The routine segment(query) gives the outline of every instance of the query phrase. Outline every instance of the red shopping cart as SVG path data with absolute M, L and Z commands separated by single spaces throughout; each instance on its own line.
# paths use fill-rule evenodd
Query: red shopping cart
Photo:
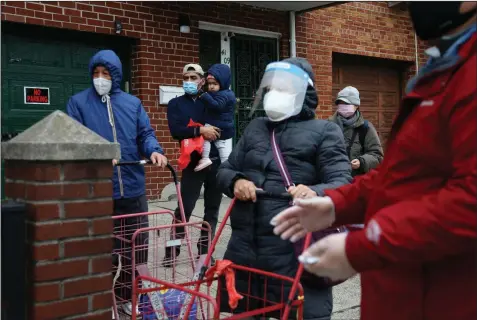
M 138 276 L 135 281 L 136 293 L 141 296 L 139 300 L 139 312 L 134 312 L 132 318 L 136 320 L 139 313 L 144 320 L 169 319 L 179 320 L 214 319 L 241 319 L 254 316 L 265 316 L 271 313 L 278 314 L 280 319 L 288 320 L 290 315 L 294 314 L 297 319 L 302 319 L 304 296 L 303 289 L 299 281 L 304 268 L 300 263 L 295 279 L 257 269 L 233 264 L 229 261 L 217 260 L 213 267 L 207 268 L 209 262 L 235 203 L 235 198 L 231 203 L 219 227 L 201 268 L 195 270 L 195 275 L 192 281 L 182 282 L 172 282 L 146 275 Z M 248 287 L 237 291 L 234 284 L 234 275 L 239 272 L 248 279 Z M 275 194 L 259 190 L 256 195 L 260 198 L 277 198 L 290 200 L 290 194 Z M 271 297 L 267 295 L 267 289 L 270 284 L 281 289 L 281 294 Z M 173 290 L 181 298 L 170 301 L 161 295 Z M 305 240 L 304 248 L 310 244 L 311 238 L 310 233 Z M 258 294 L 252 289 L 259 283 L 262 289 Z M 175 307 L 166 310 L 164 304 L 175 303 Z M 238 304 L 241 304 L 240 313 L 234 312 Z M 135 295 L 132 300 L 136 303 L 137 296 Z
M 133 298 L 137 295 L 134 283 L 140 269 L 144 274 L 154 278 L 176 283 L 191 281 L 194 275 L 196 264 L 200 258 L 201 248 L 208 248 L 211 241 L 211 228 L 206 222 L 186 222 L 181 198 L 180 187 L 175 170 L 168 164 L 167 168 L 171 171 L 177 191 L 179 207 L 181 215 L 181 221 L 175 218 L 174 212 L 166 210 L 114 216 L 114 229 L 113 233 L 115 243 L 113 253 L 113 313 L 116 319 L 120 319 L 120 314 L 131 316 L 138 311 L 136 307 L 137 305 Z M 163 257 L 168 249 L 172 254 L 171 258 L 174 262 L 169 267 L 164 267 Z M 151 163 L 145 160 L 132 162 L 120 162 L 116 165 L 143 165 Z M 187 252 L 187 256 L 183 254 L 180 258 L 175 255 L 182 250 Z M 206 256 L 202 255 L 202 263 Z M 197 254 L 193 251 L 197 247 Z

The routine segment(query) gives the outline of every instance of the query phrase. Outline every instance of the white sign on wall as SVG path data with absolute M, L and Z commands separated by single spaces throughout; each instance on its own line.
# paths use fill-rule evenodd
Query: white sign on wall
M 181 96 L 185 93 L 182 87 L 168 86 L 160 86 L 159 89 L 159 100 L 161 105 L 165 105 L 169 103 L 169 101 L 176 97 Z
M 224 64 L 228 65 L 230 68 L 230 58 L 231 60 L 230 51 L 230 42 L 231 38 L 228 36 L 229 32 L 221 32 L 221 63 Z

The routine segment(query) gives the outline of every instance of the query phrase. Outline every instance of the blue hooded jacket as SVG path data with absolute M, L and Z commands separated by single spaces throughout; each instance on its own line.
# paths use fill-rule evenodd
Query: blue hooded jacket
M 89 73 L 92 78 L 94 68 L 99 65 L 104 66 L 110 72 L 112 80 L 112 87 L 109 94 L 113 112 L 117 139 L 121 149 L 121 160 L 128 161 L 134 161 L 141 160 L 141 156 L 149 159 L 153 152 L 164 153 L 156 138 L 155 133 L 150 124 L 149 118 L 138 98 L 124 92 L 120 88 L 122 77 L 122 65 L 118 56 L 112 50 L 102 50 L 95 54 L 89 62 Z M 71 117 L 109 141 L 114 142 L 113 130 L 108 117 L 107 105 L 92 86 L 70 98 L 67 105 L 67 112 Z M 145 194 L 145 172 L 143 166 L 133 166 L 115 167 L 113 180 L 113 199 L 140 197 Z
M 234 120 L 236 98 L 234 92 L 229 89 L 231 82 L 231 75 L 230 66 L 223 64 L 213 64 L 207 72 L 214 77 L 220 85 L 220 90 L 217 92 L 207 92 L 201 95 L 200 98 L 205 104 L 206 110 L 205 122 L 221 129 L 221 133 L 220 140 L 226 140 L 231 138 L 235 135 Z

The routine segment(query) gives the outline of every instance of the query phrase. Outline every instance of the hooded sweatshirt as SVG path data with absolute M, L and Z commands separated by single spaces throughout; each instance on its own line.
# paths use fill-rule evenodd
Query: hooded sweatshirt
M 220 90 L 217 92 L 207 92 L 201 95 L 200 98 L 204 103 L 206 108 L 205 118 L 205 122 L 221 129 L 221 133 L 220 140 L 232 139 L 235 133 L 234 124 L 234 119 L 236 99 L 234 92 L 229 89 L 231 82 L 231 72 L 229 66 L 222 64 L 213 64 L 207 72 L 214 77 L 220 86 Z
M 149 118 L 139 99 L 121 90 L 120 85 L 122 78 L 122 65 L 118 56 L 112 50 L 102 50 L 95 54 L 89 62 L 89 74 L 92 78 L 94 68 L 99 65 L 103 66 L 111 73 L 112 87 L 109 94 L 114 120 L 114 128 L 110 123 L 108 113 L 106 97 L 102 99 L 98 94 L 93 86 L 71 97 L 67 105 L 67 113 L 71 117 L 109 141 L 114 143 L 115 139 L 113 132 L 116 131 L 116 139 L 121 149 L 121 160 L 128 161 L 137 161 L 144 157 L 149 159 L 153 152 L 164 153 L 156 138 L 155 133 L 150 124 Z M 140 197 L 145 194 L 145 174 L 143 166 L 133 166 L 115 167 L 113 179 L 113 199 Z

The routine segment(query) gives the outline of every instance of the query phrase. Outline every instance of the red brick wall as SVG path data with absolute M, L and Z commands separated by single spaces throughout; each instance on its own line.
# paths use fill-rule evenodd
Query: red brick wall
M 53 1 L 37 2 L 3 1 L 1 5 L 2 20 L 106 34 L 114 34 L 113 23 L 116 19 L 123 23 L 124 36 L 138 39 L 133 53 L 132 74 L 132 93 L 141 99 L 150 117 L 157 136 L 172 164 L 176 164 L 179 145 L 170 138 L 166 119 L 165 106 L 160 106 L 158 94 L 160 85 L 181 85 L 181 70 L 186 63 L 198 63 L 199 55 L 198 20 L 216 23 L 282 33 L 281 46 L 281 57 L 288 56 L 288 36 L 289 26 L 287 13 L 255 8 L 238 4 L 223 2 L 115 2 L 87 1 L 81 2 L 65 1 L 59 2 Z M 149 198 L 159 198 L 162 187 L 171 181 L 169 173 L 154 168 L 147 171 L 147 185 Z M 179 13 L 189 14 L 192 24 L 190 34 L 179 34 L 178 17 Z
M 28 319 L 48 319 L 78 316 L 74 319 L 111 319 L 111 308 L 112 302 L 111 291 L 112 275 L 111 271 L 113 242 L 111 238 L 113 231 L 113 222 L 111 218 L 113 210 L 111 176 L 112 168 L 109 160 L 82 162 L 45 162 L 5 160 L 6 191 L 7 197 L 27 204 L 27 215 L 26 219 L 28 252 L 27 261 L 27 283 L 30 296 L 25 303 L 29 314 Z
M 413 62 L 415 61 L 415 52 L 414 35 L 409 17 L 407 12 L 397 7 L 389 8 L 387 2 L 349 2 L 344 4 L 317 10 L 298 15 L 296 19 L 297 55 L 308 59 L 314 68 L 320 101 L 317 113 L 320 118 L 326 118 L 331 115 L 332 101 L 332 53 L 335 52 Z M 423 52 L 424 44 L 419 45 L 420 65 L 426 60 Z M 414 74 L 415 70 L 408 70 L 408 76 Z

